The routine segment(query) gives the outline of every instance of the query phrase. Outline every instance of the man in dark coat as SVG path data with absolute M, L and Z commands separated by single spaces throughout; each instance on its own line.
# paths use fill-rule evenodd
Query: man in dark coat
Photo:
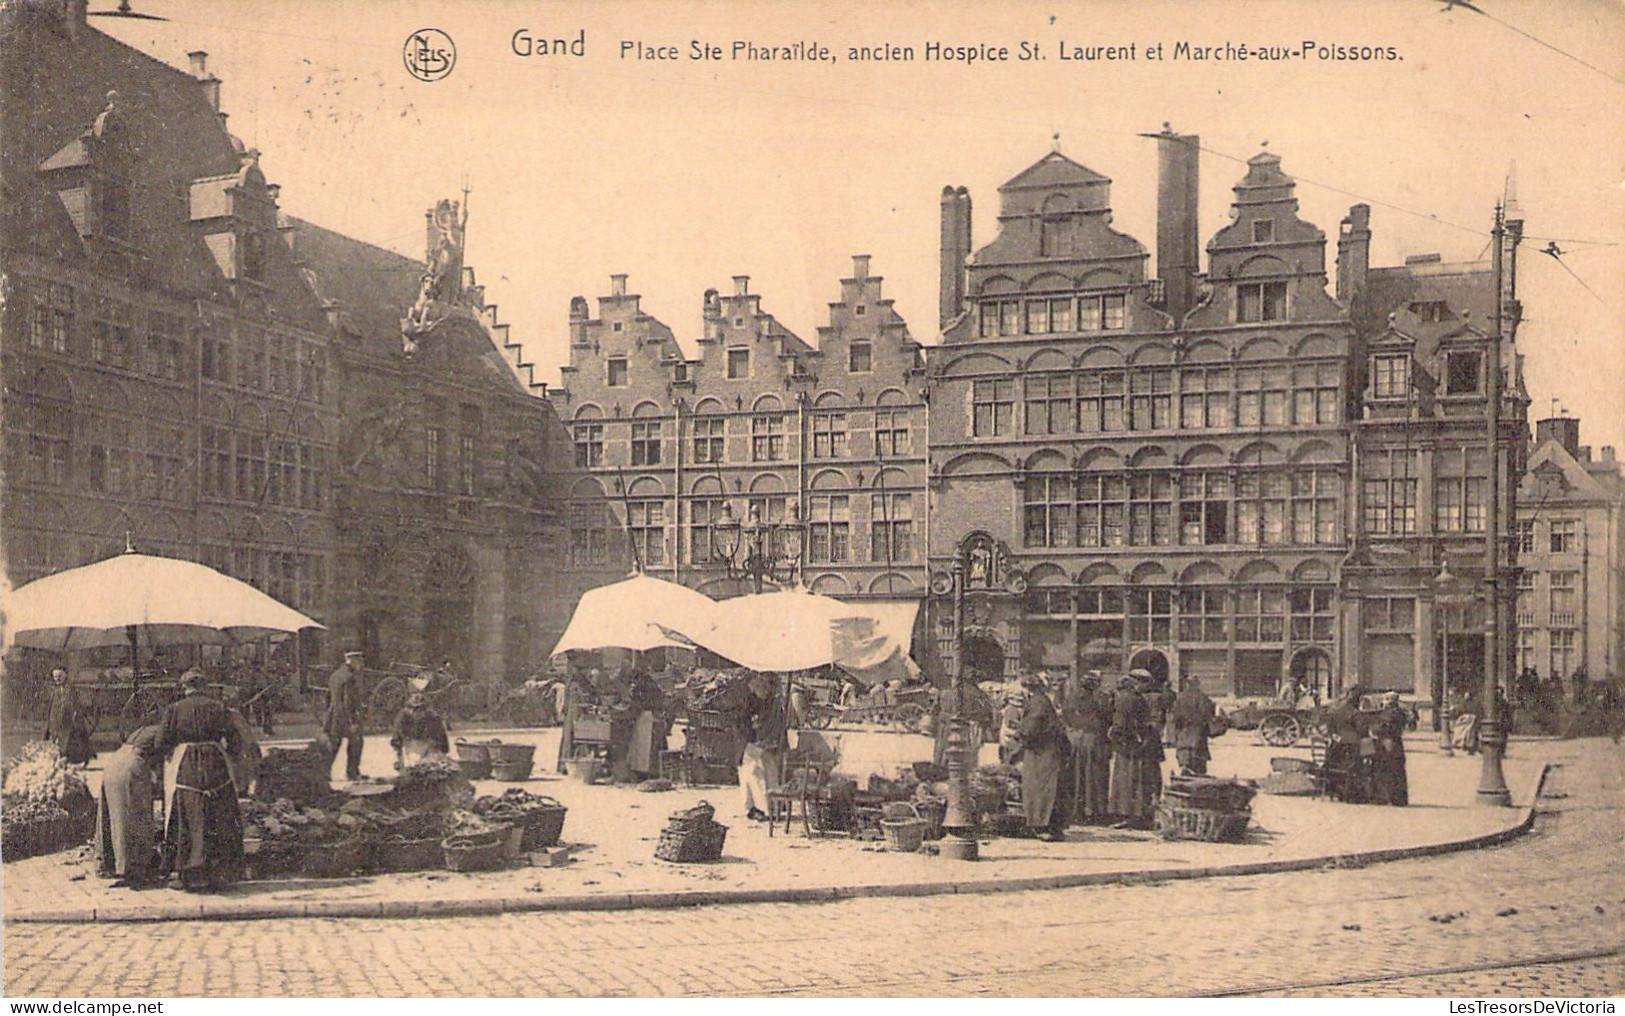
M 1027 696 L 1018 731 L 1023 777 L 1022 796 L 1028 830 L 1054 842 L 1063 841 L 1069 810 L 1070 786 L 1060 779 L 1070 748 L 1066 730 L 1047 691 L 1045 674 L 1025 675 L 1022 680 Z
M 332 672 L 328 685 L 329 701 L 324 730 L 336 755 L 340 740 L 346 741 L 346 777 L 352 781 L 361 778 L 360 768 L 364 745 L 360 686 L 364 656 L 360 651 L 345 652 L 343 664 Z
M 1112 722 L 1107 735 L 1112 751 L 1108 806 L 1110 814 L 1120 820 L 1120 824 L 1149 828 L 1153 816 L 1150 804 L 1144 793 L 1145 780 L 1142 771 L 1147 765 L 1143 741 L 1150 720 L 1144 696 L 1139 691 L 1133 678 L 1126 677 L 1119 680 L 1113 702 Z
M 1143 758 L 1140 770 L 1142 808 L 1148 816 L 1154 818 L 1156 805 L 1162 795 L 1163 783 L 1162 765 L 1165 759 L 1164 732 L 1172 697 L 1164 681 L 1156 680 L 1147 670 L 1139 669 L 1131 672 L 1147 703 L 1147 716 L 1141 739 Z
M 1333 798 L 1352 803 L 1360 803 L 1366 799 L 1365 767 L 1361 753 L 1361 741 L 1367 734 L 1366 720 L 1359 707 L 1365 690 L 1356 684 L 1345 691 L 1342 698 L 1326 712 L 1325 719 L 1330 731 L 1331 741 L 1326 750 L 1327 790 Z
M 1373 803 L 1400 806 L 1408 805 L 1408 785 L 1403 737 L 1408 724 L 1408 713 L 1400 706 L 1398 692 L 1389 692 L 1383 696 L 1383 708 L 1370 720 L 1370 731 L 1375 743 L 1375 754 L 1369 759 L 1370 795 Z
M 1101 689 L 1099 672 L 1091 671 L 1086 675 L 1069 682 L 1062 717 L 1073 747 L 1073 799 L 1076 819 L 1087 822 L 1098 820 L 1108 814 L 1111 750 L 1106 736 L 1112 720 L 1112 700 Z
M 76 694 L 65 670 L 58 668 L 51 672 L 52 687 L 46 728 L 44 733 L 45 739 L 56 744 L 67 763 L 81 765 L 89 762 L 93 754 L 90 745 L 90 732 Z
M 184 696 L 165 710 L 146 756 L 154 763 L 164 760 L 166 802 L 163 871 L 178 871 L 182 887 L 191 891 L 220 889 L 240 877 L 243 860 L 242 825 L 229 758 L 241 752 L 240 733 L 227 707 L 216 699 L 200 694 L 202 675 L 193 669 L 180 678 Z
M 1210 726 L 1214 720 L 1216 711 L 1213 701 L 1203 692 L 1196 678 L 1186 678 L 1171 711 L 1176 757 L 1184 775 L 1206 775 L 1210 754 L 1208 742 Z

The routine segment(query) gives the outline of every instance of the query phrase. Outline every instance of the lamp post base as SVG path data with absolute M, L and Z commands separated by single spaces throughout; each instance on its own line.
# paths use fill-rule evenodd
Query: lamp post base
M 938 856 L 945 859 L 964 861 L 975 861 L 979 859 L 979 843 L 974 837 L 965 837 L 949 833 L 938 843 L 939 851 Z
M 1477 803 L 1487 806 L 1510 807 L 1511 796 L 1505 780 L 1502 761 L 1506 742 L 1506 734 L 1492 722 L 1484 724 L 1480 739 L 1482 762 L 1480 781 L 1476 794 Z

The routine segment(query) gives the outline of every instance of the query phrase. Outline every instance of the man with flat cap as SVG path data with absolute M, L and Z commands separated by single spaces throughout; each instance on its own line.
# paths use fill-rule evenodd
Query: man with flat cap
M 330 674 L 328 689 L 329 699 L 324 729 L 336 758 L 340 740 L 346 741 L 346 778 L 353 781 L 361 778 L 360 768 L 364 745 L 362 726 L 361 687 L 364 654 L 355 649 L 344 652 L 344 662 Z

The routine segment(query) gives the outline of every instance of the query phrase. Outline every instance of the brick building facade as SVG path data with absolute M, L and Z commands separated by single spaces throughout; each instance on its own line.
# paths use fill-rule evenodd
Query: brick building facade
M 570 311 L 571 362 L 562 371 L 562 390 L 551 396 L 571 430 L 579 477 L 568 492 L 569 566 L 573 572 L 623 574 L 632 565 L 722 598 L 750 590 L 752 583 L 730 574 L 714 548 L 712 527 L 726 507 L 740 523 L 754 516 L 766 526 L 799 520 L 805 525 L 798 577 L 813 591 L 839 597 L 918 597 L 924 589 L 926 423 L 919 347 L 860 254 L 813 347 L 766 310 L 745 276 L 735 277 L 731 293 L 705 292 L 697 356 L 687 356 L 670 327 L 646 313 L 618 274 L 592 316 L 584 298 L 574 298 Z M 788 582 L 787 570 L 768 586 Z

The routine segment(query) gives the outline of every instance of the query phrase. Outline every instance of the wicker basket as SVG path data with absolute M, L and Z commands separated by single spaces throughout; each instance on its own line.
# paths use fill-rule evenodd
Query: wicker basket
M 887 849 L 891 851 L 906 852 L 914 852 L 920 849 L 927 828 L 929 824 L 926 819 L 919 817 L 917 808 L 912 805 L 908 805 L 909 810 L 914 813 L 912 818 L 883 818 L 880 823 Z
M 458 763 L 462 776 L 469 781 L 489 779 L 492 775 L 493 767 L 489 761 L 459 758 Z
M 567 812 L 567 808 L 555 799 L 546 796 L 544 804 L 536 808 L 529 814 L 525 829 L 524 850 L 535 850 L 555 846 L 560 842 Z
M 531 779 L 534 763 L 530 757 L 520 761 L 506 761 L 493 763 L 490 768 L 492 778 L 498 781 L 507 782 L 521 782 Z
M 492 762 L 491 746 L 485 742 L 474 742 L 459 738 L 455 743 L 455 751 L 460 762 L 464 760 L 488 763 Z
M 441 838 L 431 837 L 422 839 L 387 841 L 380 845 L 379 854 L 382 871 L 400 872 L 441 869 L 446 864 Z
M 311 878 L 337 878 L 344 877 L 366 870 L 373 854 L 369 844 L 361 837 L 357 836 L 334 844 L 314 845 L 305 851 L 301 861 L 301 866 L 304 876 Z
M 691 863 L 713 861 L 721 857 L 728 827 L 713 821 L 697 823 L 681 828 L 667 827 L 662 832 L 654 854 L 657 859 L 679 863 Z
M 502 868 L 509 856 L 509 834 L 506 828 L 497 833 L 474 836 L 462 836 L 450 837 L 442 841 L 441 845 L 446 868 L 458 872 L 487 871 Z
M 487 745 L 489 756 L 493 766 L 521 763 L 532 763 L 536 749 L 536 745 L 517 743 L 505 743 L 498 740 L 494 740 Z
M 1182 839 L 1212 842 L 1240 842 L 1251 820 L 1251 810 L 1227 812 L 1182 807 L 1164 802 L 1157 807 L 1158 831 L 1165 839 Z
M 594 757 L 579 757 L 566 760 L 566 766 L 570 774 L 583 784 L 592 784 L 600 780 L 607 770 L 606 760 Z

